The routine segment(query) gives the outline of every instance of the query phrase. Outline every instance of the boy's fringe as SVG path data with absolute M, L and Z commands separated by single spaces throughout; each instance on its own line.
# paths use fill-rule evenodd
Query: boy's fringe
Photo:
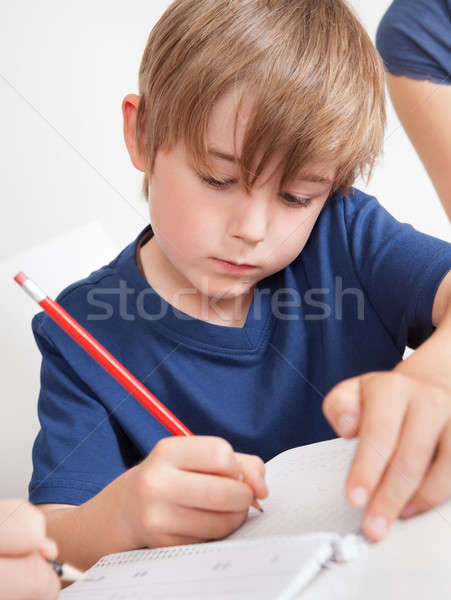
M 384 66 L 377 50 L 353 11 L 344 0 L 174 0 L 151 31 L 142 59 L 139 76 L 140 99 L 136 130 L 146 162 L 142 191 L 145 198 L 149 200 L 149 185 L 158 149 L 171 149 L 177 141 L 183 140 L 195 167 L 205 175 L 224 181 L 210 160 L 206 143 L 208 117 L 216 100 L 229 90 L 242 86 L 245 98 L 252 98 L 254 111 L 248 123 L 240 155 L 240 170 L 245 187 L 248 193 L 275 151 L 284 148 L 282 188 L 309 162 L 332 162 L 337 166 L 333 189 L 346 195 L 358 175 L 371 177 L 376 160 L 382 150 L 386 123 Z M 256 154 L 262 150 L 262 160 L 256 165 Z

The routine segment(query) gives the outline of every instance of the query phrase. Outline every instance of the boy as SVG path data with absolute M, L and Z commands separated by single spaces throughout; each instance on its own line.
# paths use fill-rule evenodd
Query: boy
M 175 0 L 151 31 L 140 69 L 140 96 L 128 95 L 123 102 L 125 140 L 134 166 L 145 173 L 143 191 L 150 204 L 150 223 L 111 263 L 62 291 L 57 300 L 163 401 L 199 437 L 184 439 L 167 437 L 167 431 L 42 313 L 33 318 L 33 331 L 43 356 L 39 410 L 42 427 L 33 449 L 34 469 L 29 498 L 46 512 L 49 534 L 57 541 L 61 559 L 85 569 L 106 552 L 202 541 L 223 536 L 242 524 L 253 497 L 262 498 L 267 494 L 262 463 L 283 450 L 341 435 L 361 439 L 347 482 L 347 499 L 355 506 L 367 506 L 361 527 L 371 540 L 380 540 L 399 513 L 425 510 L 449 497 L 451 387 L 448 371 L 451 352 L 451 245 L 396 221 L 371 197 L 351 187 L 357 173 L 372 167 L 382 147 L 385 122 L 384 72 L 379 56 L 356 17 L 341 0 Z M 419 350 L 405 361 L 401 361 L 406 344 Z

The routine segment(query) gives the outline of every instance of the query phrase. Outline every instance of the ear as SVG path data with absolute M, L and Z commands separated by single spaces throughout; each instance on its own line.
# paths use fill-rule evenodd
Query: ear
M 138 146 L 136 138 L 136 121 L 138 108 L 140 97 L 135 94 L 129 94 L 123 99 L 122 106 L 122 110 L 124 122 L 123 129 L 125 142 L 133 165 L 140 171 L 145 172 L 145 158 L 144 154 L 140 154 L 138 150 Z

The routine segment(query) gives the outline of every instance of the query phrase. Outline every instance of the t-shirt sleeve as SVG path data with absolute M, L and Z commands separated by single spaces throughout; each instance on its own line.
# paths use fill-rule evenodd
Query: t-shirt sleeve
M 435 329 L 432 323 L 432 309 L 436 293 L 442 280 L 451 269 L 451 244 L 445 241 L 418 231 L 410 224 L 399 222 L 373 196 L 365 196 L 364 200 L 355 205 L 345 206 L 345 214 L 352 257 L 355 269 L 366 298 L 378 315 L 402 354 L 406 346 L 415 349 L 429 337 Z
M 386 70 L 395 76 L 404 76 L 414 79 L 431 81 L 436 83 L 451 84 L 451 0 L 394 0 L 382 18 L 376 33 L 376 46 L 384 62 Z
M 38 401 L 38 414 L 41 426 L 33 447 L 33 471 L 29 489 L 29 499 L 34 504 L 55 503 L 79 505 L 99 492 L 109 483 L 128 468 L 124 457 L 133 453 L 126 438 L 114 418 L 70 365 L 43 330 L 42 322 L 46 317 L 39 313 L 32 319 L 32 330 L 42 357 L 40 380 L 41 384 Z

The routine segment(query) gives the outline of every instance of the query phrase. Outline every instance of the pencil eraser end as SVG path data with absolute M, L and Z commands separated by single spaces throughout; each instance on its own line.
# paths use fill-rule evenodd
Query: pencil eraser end
M 14 279 L 18 284 L 22 286 L 28 278 L 23 272 L 19 272 L 14 278 Z

